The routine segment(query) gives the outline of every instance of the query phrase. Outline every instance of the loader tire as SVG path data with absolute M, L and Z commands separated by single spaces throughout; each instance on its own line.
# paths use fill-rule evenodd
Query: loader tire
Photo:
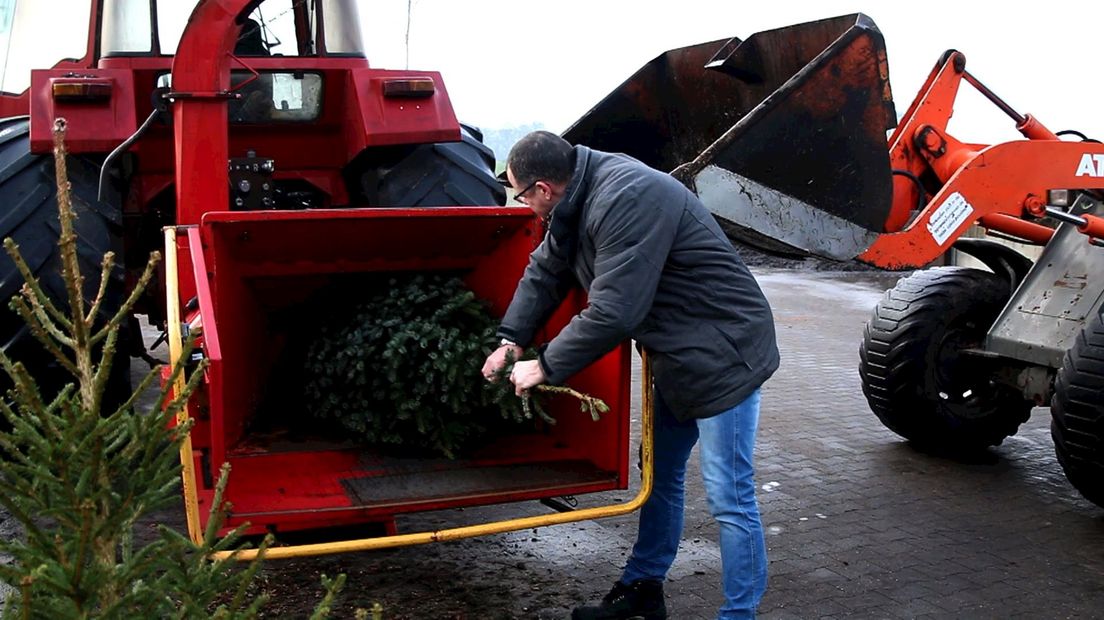
M 1051 431 L 1057 457 L 1070 483 L 1088 500 L 1100 506 L 1104 506 L 1104 317 L 1099 312 L 1087 322 L 1072 348 L 1068 350 L 1057 374 L 1051 405 Z
M 505 188 L 495 175 L 495 156 L 493 151 L 482 143 L 482 135 L 477 129 L 461 124 L 462 139 L 458 142 L 423 144 L 384 153 L 380 162 L 380 154 L 369 153 L 357 169 L 366 170 L 356 181 L 366 202 L 372 206 L 389 207 L 498 206 L 505 204 L 506 196 Z
M 1032 404 L 1017 390 L 991 380 L 998 366 L 975 356 L 962 355 L 963 350 L 981 346 L 987 331 L 1010 297 L 1009 284 L 989 271 L 951 267 L 920 271 L 900 280 L 877 305 L 864 330 L 859 369 L 863 391 L 872 410 L 886 427 L 920 447 L 946 451 L 967 451 L 1000 444 L 1004 438 L 1014 434 L 1030 414 Z
M 68 312 L 68 297 L 60 269 L 58 202 L 53 154 L 31 154 L 29 144 L 29 120 L 25 117 L 0 119 L 0 239 L 10 237 L 18 244 L 21 255 L 49 298 L 64 312 Z M 104 201 L 97 200 L 99 163 L 87 157 L 70 155 L 67 160 L 67 171 L 72 190 L 79 263 L 84 278 L 83 293 L 86 303 L 93 301 L 99 287 L 102 257 L 108 251 L 115 251 L 116 259 L 99 317 L 104 320 L 113 316 L 122 303 L 124 290 L 121 197 L 117 190 L 109 187 Z M 74 380 L 38 342 L 20 316 L 8 307 L 9 300 L 19 292 L 25 281 L 10 256 L 4 251 L 0 257 L 0 346 L 10 358 L 25 365 L 45 395 L 54 393 L 64 385 Z M 125 340 L 127 335 L 121 334 L 105 401 L 105 406 L 129 395 L 129 360 Z M 11 387 L 10 378 L 0 372 L 0 396 Z

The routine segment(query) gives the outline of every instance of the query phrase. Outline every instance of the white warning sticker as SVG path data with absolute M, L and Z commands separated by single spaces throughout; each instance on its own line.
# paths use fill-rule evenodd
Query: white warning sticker
M 937 244 L 943 245 L 959 226 L 968 219 L 974 210 L 972 206 L 960 193 L 956 192 L 948 197 L 932 214 L 927 225 L 927 229 Z

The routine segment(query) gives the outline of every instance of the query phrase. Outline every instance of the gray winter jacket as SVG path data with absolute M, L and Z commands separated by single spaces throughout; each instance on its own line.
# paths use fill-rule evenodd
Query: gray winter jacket
M 740 403 L 773 374 L 779 364 L 773 319 L 767 300 L 715 220 L 694 194 L 670 176 L 625 155 L 606 153 L 576 146 L 574 174 L 563 199 L 554 208 L 546 237 L 534 252 L 499 328 L 499 336 L 527 346 L 572 285 L 579 282 L 588 292 L 588 305 L 543 349 L 540 360 L 549 384 L 561 383 L 631 336 L 651 355 L 656 388 L 679 419 L 710 417 Z

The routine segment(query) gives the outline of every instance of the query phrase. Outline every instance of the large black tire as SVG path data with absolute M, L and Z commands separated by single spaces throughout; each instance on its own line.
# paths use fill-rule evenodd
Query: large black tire
M 991 380 L 998 367 L 975 356 L 963 356 L 961 351 L 980 346 L 988 330 L 1010 296 L 1009 283 L 987 271 L 953 267 L 920 271 L 900 280 L 877 305 L 864 331 L 859 368 L 863 389 L 872 410 L 887 428 L 922 447 L 941 450 L 972 450 L 1001 443 L 1005 437 L 1014 434 L 1030 414 L 1032 405 L 1018 390 Z
M 12 237 L 18 245 L 22 256 L 51 300 L 65 311 L 68 307 L 68 298 L 60 270 L 58 206 L 53 155 L 31 154 L 29 146 L 29 120 L 24 117 L 0 120 L 0 238 Z M 80 156 L 70 156 L 66 163 L 72 191 L 80 267 L 84 277 L 83 295 L 90 304 L 99 288 L 102 256 L 109 250 L 116 252 L 116 261 L 101 309 L 101 318 L 106 320 L 120 308 L 124 292 L 121 197 L 117 190 L 109 187 L 104 201 L 97 200 L 99 166 L 96 161 Z M 73 380 L 40 345 L 21 318 L 7 307 L 9 300 L 18 293 L 24 281 L 13 260 L 4 252 L 0 258 L 0 345 L 13 360 L 22 362 L 35 378 L 41 390 L 49 394 Z M 119 342 L 120 351 L 113 360 L 113 369 L 109 391 L 117 395 L 129 386 L 129 359 L 124 342 Z M 11 385 L 8 377 L 0 375 L 0 387 L 4 392 Z
M 391 207 L 491 206 L 506 204 L 506 190 L 495 175 L 495 157 L 493 151 L 482 143 L 482 136 L 476 128 L 461 125 L 462 141 L 456 142 L 427 144 L 365 152 L 350 167 L 350 182 L 355 195 L 370 206 Z
M 1051 406 L 1052 419 L 1051 430 L 1057 457 L 1070 483 L 1087 499 L 1100 506 L 1104 506 L 1104 316 L 1098 313 L 1087 322 L 1073 347 L 1066 353 L 1062 366 L 1057 375 Z

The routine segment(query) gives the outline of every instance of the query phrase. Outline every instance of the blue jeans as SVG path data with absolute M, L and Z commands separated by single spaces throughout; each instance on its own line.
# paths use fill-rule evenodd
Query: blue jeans
M 767 567 L 765 542 L 756 499 L 753 477 L 753 451 L 759 415 L 760 393 L 758 389 L 740 404 L 709 418 L 679 422 L 657 392 L 655 397 L 654 488 L 640 512 L 638 536 L 620 582 L 627 584 L 642 579 L 663 581 L 675 558 L 683 529 L 684 483 L 688 457 L 695 443 L 701 441 L 701 467 L 711 513 L 719 525 L 725 601 L 719 612 L 719 619 L 752 618 L 766 587 Z

